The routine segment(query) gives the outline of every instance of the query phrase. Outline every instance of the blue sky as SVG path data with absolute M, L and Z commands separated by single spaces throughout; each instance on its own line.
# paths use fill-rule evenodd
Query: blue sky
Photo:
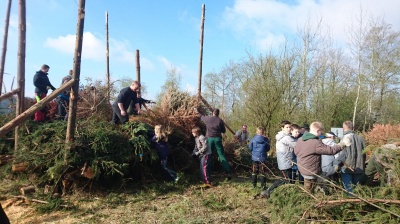
M 110 58 L 110 68 L 112 80 L 117 80 L 123 77 L 136 77 L 135 64 L 135 55 L 136 49 L 140 50 L 141 64 L 141 80 L 147 88 L 146 98 L 154 98 L 160 91 L 166 77 L 167 70 L 174 66 L 182 76 L 182 89 L 196 92 L 198 72 L 200 25 L 202 3 L 206 6 L 203 66 L 203 76 L 209 72 L 217 72 L 230 61 L 246 58 L 248 51 L 259 53 L 272 46 L 277 46 L 283 42 L 285 38 L 294 34 L 298 26 L 303 25 L 308 18 L 317 22 L 317 17 L 321 17 L 324 25 L 329 26 L 336 41 L 343 43 L 346 39 L 346 28 L 359 11 L 360 5 L 366 13 L 384 17 L 386 22 L 392 24 L 394 30 L 400 31 L 400 1 L 396 0 L 290 0 L 286 1 L 268 0 L 206 0 L 202 1 L 166 0 L 121 0 L 117 1 L 105 0 L 87 0 L 81 73 L 81 81 L 86 77 L 105 80 L 105 11 L 109 12 Z M 27 0 L 26 91 L 26 96 L 33 96 L 34 89 L 32 79 L 35 72 L 45 63 L 51 66 L 49 77 L 53 85 L 58 87 L 62 78 L 72 68 L 76 29 L 78 0 Z M 18 16 L 18 1 L 14 0 L 12 5 L 5 72 L 4 82 L 9 92 L 13 77 L 17 75 Z M 0 33 L 3 38 L 5 11 L 7 0 L 0 0 Z

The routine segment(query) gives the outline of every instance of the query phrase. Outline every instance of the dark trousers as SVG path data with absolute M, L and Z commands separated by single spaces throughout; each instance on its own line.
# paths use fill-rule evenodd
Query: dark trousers
M 266 190 L 268 194 L 271 194 L 273 190 L 283 184 L 292 183 L 293 183 L 292 176 L 292 168 L 285 170 L 280 170 L 280 174 L 282 178 L 277 180 Z
M 45 112 L 46 109 L 44 107 L 43 109 L 36 112 L 35 111 L 34 117 L 34 121 L 44 122 L 45 120 L 46 113 Z M 43 93 L 39 96 L 40 100 L 41 100 L 46 97 L 46 94 Z
M 266 169 L 266 166 L 264 162 L 257 161 L 253 161 L 252 172 L 252 177 L 253 187 L 256 187 L 257 185 L 258 174 L 260 177 L 261 187 L 263 187 L 264 189 L 266 182 L 266 177 L 265 173 Z
M 212 158 L 212 154 L 208 154 L 200 157 L 200 170 L 202 177 L 203 181 L 204 179 L 205 184 L 210 184 L 210 171 Z
M 10 224 L 9 220 L 0 203 L 0 223 L 3 224 Z
M 177 177 L 177 176 L 176 172 L 172 170 L 167 168 L 167 160 L 161 160 L 161 167 L 163 175 L 166 181 L 174 181 Z
M 113 114 L 112 118 L 112 122 L 116 124 L 117 124 L 119 120 L 121 123 L 122 124 L 126 123 L 129 119 L 128 113 L 124 116 L 121 115 L 121 111 L 118 106 L 114 106 L 113 104 L 112 108 Z
M 69 100 L 66 99 L 61 97 L 62 96 L 58 96 L 56 99 L 56 100 L 58 107 L 58 115 L 57 120 L 65 120 L 67 119 L 66 115 L 67 113 L 67 109 L 69 105 Z

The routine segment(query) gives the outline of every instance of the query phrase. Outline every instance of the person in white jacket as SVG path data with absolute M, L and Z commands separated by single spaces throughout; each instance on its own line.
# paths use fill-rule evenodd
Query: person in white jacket
M 339 168 L 340 161 L 336 160 L 339 156 L 341 152 L 338 153 L 334 155 L 322 155 L 321 158 L 321 165 L 322 171 L 321 175 L 326 178 L 334 180 L 338 178 L 333 177 L 337 172 Z M 335 140 L 337 136 L 332 132 L 327 132 L 325 135 L 326 138 L 322 139 L 322 141 L 325 145 L 332 146 L 338 145 L 337 144 Z

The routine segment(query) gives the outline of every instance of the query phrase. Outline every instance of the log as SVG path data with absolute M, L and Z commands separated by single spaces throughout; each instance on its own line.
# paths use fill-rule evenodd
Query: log
M 1 101 L 10 97 L 14 95 L 19 92 L 19 88 L 18 88 L 16 89 L 15 89 L 10 92 L 4 94 L 0 96 L 0 101 Z
M 330 206 L 333 206 L 346 203 L 357 203 L 366 202 L 360 199 L 343 199 L 341 200 L 323 201 L 320 202 L 314 205 L 314 207 L 318 208 Z M 364 199 L 367 201 L 371 203 L 378 203 L 391 204 L 395 204 L 400 205 L 400 200 L 381 199 Z
M 202 7 L 202 14 L 200 30 L 200 49 L 199 64 L 198 81 L 198 95 L 200 98 L 201 94 L 201 90 L 202 72 L 203 52 L 204 29 L 205 13 L 205 4 L 203 4 Z
M 54 91 L 48 96 L 43 99 L 38 103 L 37 103 L 27 110 L 22 113 L 18 116 L 12 120 L 10 121 L 0 128 L 0 137 L 2 137 L 11 131 L 15 127 L 27 120 L 36 112 L 40 110 L 44 107 L 61 93 L 72 86 L 76 80 L 72 79 Z
M 2 92 L 3 79 L 4 71 L 5 60 L 6 58 L 7 44 L 8 36 L 8 32 L 10 17 L 11 4 L 12 0 L 8 0 L 7 8 L 6 13 L 5 23 L 4 30 L 2 54 L 1 58 L 0 67 L 0 96 Z
M 25 171 L 27 167 L 30 164 L 27 162 L 23 162 L 21 163 L 13 164 L 12 167 L 12 172 L 17 173 L 15 172 L 20 172 Z
M 24 187 L 20 188 L 20 193 L 23 195 L 27 195 L 27 194 L 35 192 L 35 187 L 33 186 L 26 186 L 28 187 Z

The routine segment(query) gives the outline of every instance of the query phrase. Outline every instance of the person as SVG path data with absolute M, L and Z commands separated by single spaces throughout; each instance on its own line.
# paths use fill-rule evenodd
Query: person
M 206 136 L 208 139 L 208 144 L 211 150 L 216 150 L 220 161 L 222 165 L 227 176 L 227 180 L 231 180 L 231 168 L 226 158 L 224 153 L 224 149 L 222 143 L 222 133 L 225 133 L 226 131 L 225 125 L 223 120 L 219 118 L 219 113 L 220 113 L 219 109 L 214 109 L 213 111 L 213 115 L 211 116 L 207 116 L 201 115 L 201 121 L 205 122 L 206 128 Z
M 140 109 L 141 109 L 144 104 L 145 106 L 145 103 L 150 103 L 154 104 L 156 102 L 149 100 L 145 99 L 141 97 L 141 92 L 137 92 L 137 102 L 139 103 Z M 136 115 L 138 114 L 136 110 L 135 103 L 132 101 L 129 106 L 129 110 L 128 113 L 132 115 Z M 146 108 L 147 110 L 147 107 Z
M 267 153 L 270 149 L 270 145 L 269 140 L 265 135 L 264 137 L 265 131 L 266 130 L 262 127 L 258 127 L 256 133 L 256 134 L 251 140 L 249 146 L 249 148 L 252 153 L 252 159 L 253 163 L 252 168 L 252 181 L 254 189 L 257 185 L 257 181 L 258 175 L 259 174 L 261 178 L 260 182 L 263 189 L 265 189 L 266 181 L 266 167 L 265 163 L 267 159 Z
M 297 142 L 298 138 L 302 137 L 301 136 L 300 130 L 301 130 L 300 126 L 296 124 L 291 124 L 291 133 L 290 138 L 291 136 L 290 142 L 294 141 L 295 143 L 290 145 L 292 146 L 292 161 L 294 162 L 292 166 L 292 180 L 294 180 L 298 179 L 301 184 L 305 183 L 304 182 L 303 176 L 301 174 L 298 170 L 297 161 L 297 156 L 294 154 L 294 146 Z
M 207 138 L 203 135 L 202 135 L 200 127 L 196 127 L 192 129 L 192 134 L 195 138 L 195 149 L 194 147 L 193 153 L 195 156 L 199 156 L 200 160 L 200 172 L 203 180 L 205 184 L 204 187 L 211 187 L 212 185 L 210 179 L 210 172 L 212 157 L 212 151 L 210 147 L 208 147 Z
M 341 169 L 341 176 L 343 184 L 348 193 L 349 196 L 352 196 L 352 189 L 353 191 L 351 184 L 356 185 L 360 182 L 364 175 L 365 158 L 365 154 L 362 152 L 365 147 L 365 143 L 364 139 L 353 131 L 353 123 L 350 121 L 345 121 L 343 124 L 343 137 L 341 142 L 345 141 L 350 141 L 351 145 L 345 148 L 339 156 L 339 160 L 343 162 L 344 165 Z
M 0 203 L 0 223 L 3 224 L 10 224 L 10 222 L 8 218 L 1 205 Z
M 247 126 L 248 125 L 244 124 L 242 125 L 242 129 L 237 131 L 234 136 L 234 138 L 240 142 L 241 143 L 247 143 L 249 141 L 250 135 L 248 131 L 247 130 Z
M 321 172 L 321 155 L 333 155 L 337 153 L 343 149 L 346 145 L 350 145 L 350 141 L 345 141 L 338 144 L 334 146 L 329 146 L 322 143 L 318 136 L 320 136 L 324 129 L 324 128 L 321 122 L 316 121 L 316 122 L 311 123 L 309 132 L 305 132 L 303 136 L 299 139 L 294 149 L 294 151 L 297 157 L 297 162 L 300 173 L 304 176 L 304 186 L 306 190 L 312 193 L 315 187 L 318 176 Z
M 67 109 L 69 105 L 70 95 L 70 90 L 65 90 L 65 91 L 61 93 L 57 96 L 56 100 L 58 107 L 58 115 L 57 120 L 66 120 L 67 118 Z M 73 70 L 70 70 L 68 75 L 62 78 L 61 86 L 66 83 L 72 79 L 72 76 Z
M 305 132 L 309 132 L 310 129 L 308 124 L 306 123 L 304 123 L 300 130 L 300 136 L 298 137 L 302 137 L 302 136 Z
M 141 112 L 139 104 L 137 100 L 137 92 L 140 88 L 141 84 L 137 81 L 133 81 L 131 85 L 128 87 L 122 89 L 119 94 L 115 102 L 113 103 L 112 108 L 113 114 L 111 123 L 116 124 L 120 121 L 122 125 L 128 121 L 129 117 L 126 111 L 128 108 L 131 102 L 133 101 L 137 111 L 139 115 Z
M 165 131 L 164 127 L 161 125 L 156 125 L 154 128 L 154 135 L 151 140 L 152 144 L 156 148 L 158 156 L 160 160 L 162 172 L 163 176 L 166 181 L 173 181 L 177 182 L 178 181 L 178 177 L 175 171 L 171 170 L 172 169 L 167 168 L 167 161 L 169 154 L 168 138 Z
M 263 192 L 264 196 L 268 198 L 274 189 L 278 187 L 283 184 L 289 183 L 293 183 L 293 173 L 292 169 L 293 163 L 293 150 L 296 144 L 296 139 L 290 135 L 292 130 L 291 127 L 291 122 L 285 120 L 280 123 L 281 131 L 277 133 L 276 138 L 276 148 L 278 167 L 280 171 L 280 174 L 282 178 L 277 180 L 269 187 Z
M 48 76 L 48 72 L 50 68 L 48 65 L 45 64 L 41 66 L 41 70 L 37 71 L 33 79 L 33 83 L 35 87 L 35 97 L 37 102 L 39 103 L 43 98 L 47 96 L 48 90 L 48 89 L 52 89 L 53 92 L 56 88 L 50 83 Z M 46 113 L 44 108 L 41 110 L 37 111 L 34 116 L 34 121 L 43 122 L 45 121 L 45 117 Z
M 338 177 L 337 172 L 341 164 L 337 159 L 340 153 L 340 152 L 334 155 L 322 155 L 321 158 L 321 167 L 322 171 L 321 175 L 331 180 L 338 180 Z M 326 133 L 325 134 L 325 138 L 321 140 L 325 145 L 332 146 L 338 145 L 337 144 L 335 140 L 337 136 L 332 132 L 328 132 Z

